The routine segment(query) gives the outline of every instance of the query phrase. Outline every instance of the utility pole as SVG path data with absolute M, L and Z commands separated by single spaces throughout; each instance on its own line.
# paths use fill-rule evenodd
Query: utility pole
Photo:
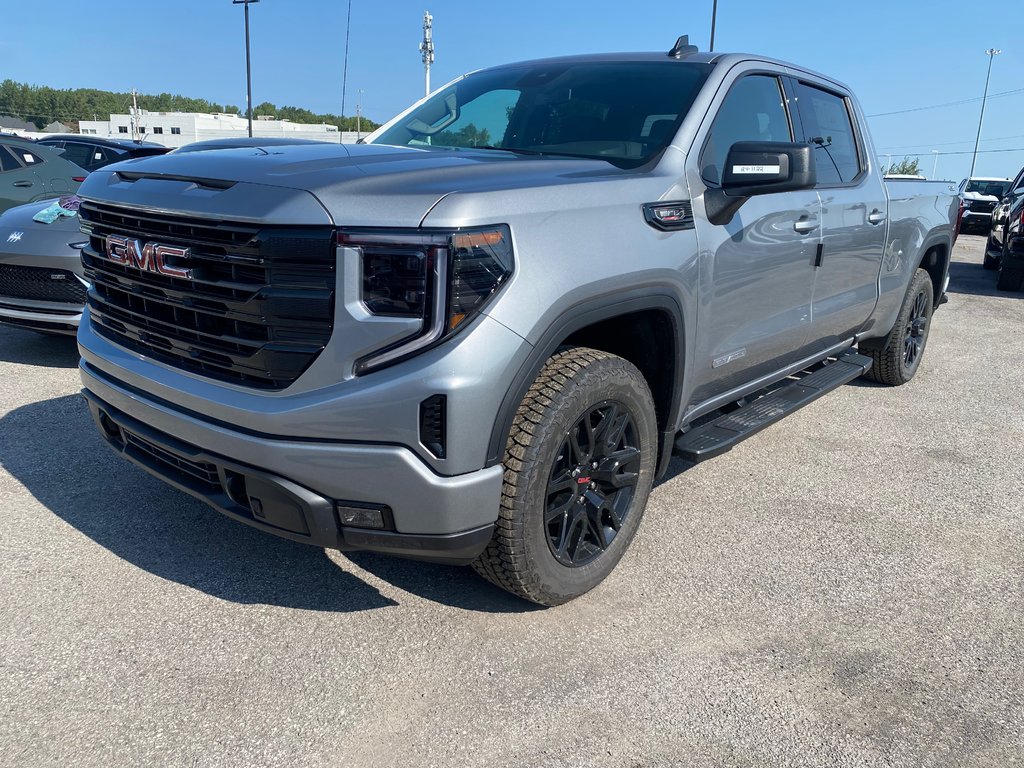
M 974 176 L 976 162 L 987 98 L 993 60 L 994 56 L 1000 54 L 1002 50 L 991 48 L 985 52 L 989 56 L 989 60 L 985 85 L 978 128 L 974 150 L 972 157 L 972 161 L 970 173 L 968 179 Z
M 344 52 L 343 79 L 343 84 L 341 108 L 341 117 L 345 116 L 347 82 L 347 75 L 349 48 L 349 44 L 351 21 L 351 0 L 349 0 L 346 27 L 345 47 Z
M 233 4 L 242 4 L 244 8 L 245 40 L 246 54 L 247 101 L 248 131 L 248 135 L 251 139 L 253 135 L 252 95 L 251 88 L 251 65 L 250 44 L 249 21 L 249 7 L 250 3 L 260 2 L 258 0 L 232 0 Z
M 132 136 L 132 141 L 139 141 L 138 128 L 139 121 L 138 120 L 137 93 L 136 89 L 133 86 L 132 95 L 133 106 L 130 120 Z
M 936 150 L 931 150 L 934 157 L 932 179 L 933 181 L 937 179 L 937 165 L 939 157 L 939 152 Z
M 434 46 L 432 38 L 432 17 L 429 11 L 425 11 L 423 19 L 423 40 L 419 46 L 425 70 L 425 95 L 429 95 L 430 91 L 430 68 L 435 59 L 434 50 Z

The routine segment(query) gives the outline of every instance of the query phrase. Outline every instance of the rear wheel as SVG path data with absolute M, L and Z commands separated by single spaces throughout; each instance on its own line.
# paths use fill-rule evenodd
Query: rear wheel
M 657 448 L 657 428 L 653 400 L 643 375 L 627 360 L 590 348 L 574 347 L 559 351 L 548 360 L 517 410 L 504 457 L 505 470 L 500 512 L 493 540 L 473 565 L 476 571 L 491 582 L 530 601 L 549 606 L 562 604 L 592 589 L 610 573 L 625 552 L 640 523 L 653 481 Z
M 911 282 L 895 324 L 881 348 L 876 350 L 861 348 L 861 352 L 872 357 L 873 363 L 866 377 L 890 386 L 897 386 L 906 383 L 915 375 L 924 352 L 928 336 L 933 306 L 933 289 L 930 276 L 924 269 L 918 269 Z
M 1004 249 L 1004 257 L 1000 260 L 996 286 L 998 290 L 1007 291 L 1020 291 L 1024 286 L 1024 268 L 1017 266 L 1011 268 L 1007 266 L 1007 261 Z

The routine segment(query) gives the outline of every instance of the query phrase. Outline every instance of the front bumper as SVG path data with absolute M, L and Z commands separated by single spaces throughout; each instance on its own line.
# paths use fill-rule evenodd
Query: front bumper
M 410 450 L 401 446 L 354 443 L 300 441 L 242 432 L 180 412 L 166 404 L 147 401 L 83 362 L 80 369 L 89 406 L 103 437 L 118 452 L 160 479 L 202 500 L 232 518 L 278 536 L 316 546 L 346 550 L 369 550 L 433 561 L 460 564 L 471 562 L 488 544 L 498 512 L 503 468 L 499 465 L 452 477 L 437 475 Z M 341 526 L 335 503 L 386 509 L 391 531 Z M 179 433 L 201 438 L 190 444 L 171 436 Z
M 969 229 L 974 230 L 983 229 L 987 230 L 991 227 L 992 215 L 991 211 L 984 212 L 978 211 L 964 210 L 961 221 L 961 230 Z
M 33 302 L 0 296 L 0 324 L 57 334 L 75 335 L 80 324 L 83 307 L 52 302 Z

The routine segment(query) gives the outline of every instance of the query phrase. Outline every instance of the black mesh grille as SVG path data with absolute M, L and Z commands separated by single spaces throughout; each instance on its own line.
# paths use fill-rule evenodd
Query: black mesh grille
M 219 490 L 221 486 L 216 465 L 206 462 L 192 461 L 176 455 L 136 435 L 126 431 L 122 431 L 125 440 L 133 449 L 143 453 L 152 460 L 170 469 L 189 476 L 199 481 L 204 485 L 214 489 Z
M 18 265 L 0 265 L 0 297 L 57 302 L 84 305 L 86 300 L 86 290 L 84 286 L 71 271 Z
M 333 327 L 335 273 L 334 236 L 331 227 L 272 227 L 149 213 L 84 202 L 79 213 L 91 242 L 83 251 L 86 274 L 92 285 L 87 298 L 94 330 L 122 345 L 179 368 L 214 378 L 257 388 L 278 389 L 288 386 L 314 361 L 329 340 Z M 189 248 L 188 258 L 175 264 L 191 269 L 191 278 L 174 277 L 103 259 L 106 235 L 137 238 L 141 245 L 152 243 Z

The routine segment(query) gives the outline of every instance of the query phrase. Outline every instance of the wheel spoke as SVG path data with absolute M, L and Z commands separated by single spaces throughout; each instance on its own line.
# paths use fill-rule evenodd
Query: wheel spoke
M 568 469 L 564 469 L 552 477 L 547 486 L 547 493 L 549 497 L 555 494 L 565 492 L 572 491 L 576 482 Z
M 559 549 L 560 554 L 571 563 L 576 560 L 576 556 L 583 537 L 586 515 L 585 511 L 580 510 L 570 517 L 564 528 L 564 534 Z
M 614 430 L 615 423 L 619 418 L 619 406 L 613 402 L 606 408 L 599 411 L 601 419 L 594 432 L 595 444 L 595 455 L 600 455 L 607 445 L 615 446 L 611 439 L 611 434 Z
M 554 522 L 560 517 L 564 517 L 572 508 L 575 504 L 575 498 L 571 496 L 568 500 L 547 510 L 545 516 L 545 522 L 549 525 Z
M 602 550 L 606 550 L 611 542 L 606 536 L 604 527 L 602 523 L 602 509 L 598 508 L 589 512 L 587 516 L 587 526 L 596 545 Z
M 587 446 L 583 445 L 580 439 L 584 429 L 583 424 L 577 424 L 570 433 L 567 439 L 570 450 L 570 462 L 575 465 L 579 465 L 588 461 L 590 457 L 590 452 Z

